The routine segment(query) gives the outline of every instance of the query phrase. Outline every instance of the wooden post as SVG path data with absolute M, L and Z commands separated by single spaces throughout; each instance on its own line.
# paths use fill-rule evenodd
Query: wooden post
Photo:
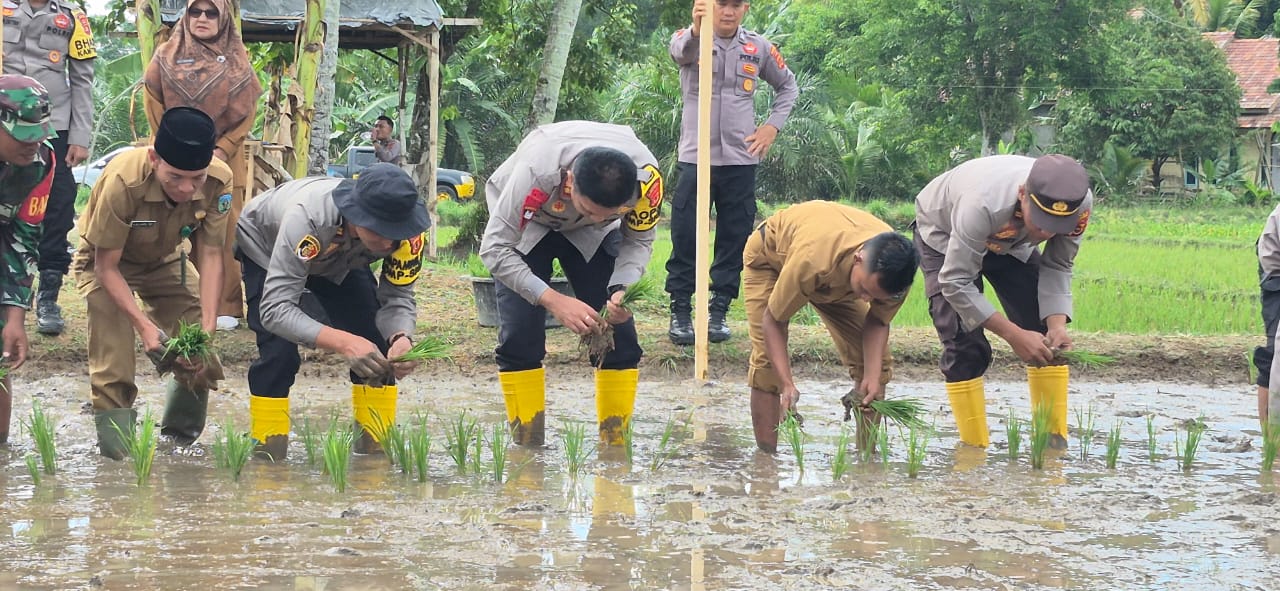
M 396 124 L 402 156 L 407 150 L 405 127 L 406 121 L 408 71 L 411 44 L 403 39 L 397 46 L 397 62 L 399 83 L 398 88 L 398 102 Z M 401 162 L 405 162 L 403 156 Z
M 295 159 L 294 169 L 290 171 L 296 179 L 307 176 L 309 164 L 309 155 L 316 89 L 317 88 L 319 64 L 322 54 L 325 34 L 323 23 L 326 0 L 307 0 L 303 23 L 298 32 L 298 40 L 295 53 L 295 59 L 298 83 L 302 89 L 303 99 L 294 115 L 294 143 L 293 148 Z
M 136 0 L 136 26 L 142 66 L 144 71 L 150 62 L 154 53 L 158 35 L 163 27 L 160 9 L 159 0 Z
M 695 284 L 695 306 L 694 323 L 695 337 L 694 380 L 705 381 L 708 375 L 709 268 L 710 262 L 709 244 L 710 210 L 710 136 L 714 31 L 712 25 L 714 8 L 711 0 L 695 0 L 705 3 L 709 9 L 701 21 L 699 36 L 698 133 L 696 170 L 697 182 Z
M 436 211 L 436 186 L 438 178 L 439 112 L 440 62 L 440 32 L 438 26 L 432 26 L 430 32 L 429 78 L 430 82 L 429 99 L 429 111 L 430 125 L 428 150 L 429 172 L 428 194 L 432 196 L 427 203 L 432 223 L 429 230 L 427 255 L 433 258 L 437 256 L 437 229 L 439 220 Z

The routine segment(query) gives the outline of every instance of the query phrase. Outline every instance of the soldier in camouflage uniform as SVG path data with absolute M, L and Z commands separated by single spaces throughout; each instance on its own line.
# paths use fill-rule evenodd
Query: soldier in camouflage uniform
M 36 266 L 43 219 L 53 178 L 54 154 L 47 141 L 56 135 L 50 121 L 48 93 L 40 83 L 26 76 L 0 75 L 0 167 L 0 280 L 0 338 L 2 344 L 4 370 L 18 369 L 26 359 L 28 343 L 24 325 L 25 313 L 30 306 L 32 297 L 32 276 Z M 0 444 L 7 442 L 11 410 L 11 380 L 6 374 L 0 394 Z

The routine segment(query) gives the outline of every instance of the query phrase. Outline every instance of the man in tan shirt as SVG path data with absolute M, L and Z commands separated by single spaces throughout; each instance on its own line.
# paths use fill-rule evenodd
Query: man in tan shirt
M 142 338 L 144 351 L 153 356 L 163 355 L 168 336 L 177 334 L 179 320 L 199 324 L 206 332 L 215 330 L 227 213 L 231 205 L 231 170 L 221 161 L 213 160 L 214 130 L 210 117 L 195 109 L 179 107 L 166 111 L 157 129 L 155 144 L 123 153 L 109 163 L 93 190 L 78 225 L 81 242 L 72 264 L 79 293 L 86 299 L 88 319 L 88 352 L 92 403 L 101 454 L 120 460 L 127 453 L 119 431 L 132 432 L 138 414 L 132 407 L 137 394 L 134 331 Z M 183 445 L 197 440 L 204 427 L 210 381 L 222 377 L 215 357 L 204 368 L 198 363 L 185 368 L 208 376 L 207 380 L 170 380 L 161 431 Z M 201 240 L 197 254 L 201 275 L 184 256 L 179 245 L 192 233 Z M 134 292 L 148 305 L 145 312 L 135 303 Z
M 800 394 L 793 381 L 787 348 L 788 321 L 806 305 L 812 305 L 828 328 L 843 364 L 847 367 L 861 406 L 884 397 L 884 387 L 891 377 L 891 358 L 887 347 L 889 327 L 914 279 L 919 258 L 910 241 L 879 219 L 853 207 L 826 201 L 812 201 L 791 206 L 769 217 L 748 239 L 744 253 L 744 294 L 752 346 L 748 377 L 753 425 L 758 448 L 771 453 L 777 450 L 777 424 L 793 409 Z

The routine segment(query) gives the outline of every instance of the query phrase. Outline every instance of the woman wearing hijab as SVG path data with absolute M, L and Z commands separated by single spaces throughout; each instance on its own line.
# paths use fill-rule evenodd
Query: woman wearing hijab
M 227 249 L 233 248 L 234 229 L 247 195 L 247 170 L 239 163 L 244 142 L 253 124 L 258 101 L 263 91 L 233 20 L 229 0 L 192 0 L 176 25 L 169 39 L 156 50 L 145 74 L 146 112 L 153 130 L 167 109 L 182 105 L 202 110 L 213 119 L 217 137 L 214 155 L 228 164 L 235 173 L 228 222 Z M 233 256 L 224 256 L 224 285 L 218 311 L 218 328 L 233 329 L 244 315 L 240 268 Z

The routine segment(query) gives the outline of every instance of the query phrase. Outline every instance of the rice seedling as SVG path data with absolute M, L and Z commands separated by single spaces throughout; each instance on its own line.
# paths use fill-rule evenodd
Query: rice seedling
M 1280 451 L 1280 422 L 1267 421 L 1263 429 L 1262 470 L 1266 472 L 1271 472 L 1273 468 L 1278 451 Z
M 355 430 L 347 426 L 343 426 L 335 419 L 330 422 L 330 426 L 323 439 L 323 462 L 325 470 L 330 476 L 338 493 L 345 492 L 348 481 L 348 473 L 352 446 L 356 437 Z
M 429 454 L 432 440 L 425 415 L 418 415 L 416 424 L 411 427 L 406 437 L 408 445 L 410 460 L 416 473 L 419 482 L 426 482 L 429 468 Z
M 427 336 L 413 344 L 409 351 L 390 360 L 392 363 L 415 362 L 443 359 L 448 359 L 453 347 L 443 339 L 432 336 Z
M 1147 445 L 1148 457 L 1150 462 L 1155 462 L 1157 459 L 1157 432 L 1154 423 L 1154 414 L 1147 414 L 1146 419 Z
M 410 460 L 404 431 L 399 425 L 392 421 L 384 421 L 378 411 L 370 410 L 372 424 L 367 427 L 377 440 L 393 469 L 397 466 L 400 466 L 402 473 L 410 473 Z
M 473 253 L 468 256 L 465 267 L 468 275 L 474 278 L 487 278 L 491 277 L 491 273 L 478 254 Z
M 25 463 L 34 485 L 39 486 L 42 481 L 42 476 L 37 456 L 33 454 L 28 454 L 25 458 Z
M 623 432 L 623 447 L 628 465 L 632 465 L 634 458 L 634 420 L 628 420 Z
M 1051 408 L 1049 404 L 1042 403 L 1033 407 L 1032 418 L 1030 425 L 1030 449 L 1032 468 L 1037 469 L 1043 469 L 1045 452 L 1047 450 L 1050 437 L 1051 421 L 1050 416 Z
M 861 432 L 858 436 L 858 450 L 859 460 L 863 463 L 870 463 L 874 459 L 877 446 L 881 439 L 880 432 L 887 431 L 887 426 L 881 421 L 870 421 L 860 416 L 858 426 Z
M 470 467 L 472 473 L 478 475 L 483 472 L 482 453 L 485 443 L 482 429 L 477 425 L 473 433 L 473 436 L 470 442 L 472 448 L 468 459 Z
M 1106 445 L 1106 456 L 1105 454 L 1106 466 L 1109 469 L 1115 469 L 1117 462 L 1122 442 L 1121 437 L 1121 424 L 1118 420 L 1113 426 L 1108 435 Z
M 54 431 L 54 424 L 51 417 L 45 413 L 39 402 L 33 400 L 30 420 L 25 425 L 34 440 L 44 472 L 50 475 L 55 474 L 57 468 L 56 447 Z
M 212 446 L 212 454 L 218 467 L 230 471 L 233 481 L 238 481 L 244 466 L 252 454 L 254 446 L 254 442 L 248 433 L 238 430 L 231 419 L 227 419 L 219 428 L 219 433 Z
M 492 459 L 491 470 L 495 483 L 500 484 L 504 482 L 507 460 L 507 450 L 510 438 L 509 427 L 504 423 L 495 423 L 488 443 Z
M 923 418 L 925 413 L 923 403 L 916 399 L 894 399 L 892 400 L 873 400 L 870 405 L 873 410 L 889 420 L 907 429 L 926 426 Z
M 313 467 L 318 466 L 322 462 L 321 451 L 321 442 L 322 436 L 312 425 L 309 418 L 305 418 L 300 433 L 306 456 L 308 465 Z
M 157 437 L 154 418 L 149 407 L 137 427 L 126 432 L 116 423 L 112 422 L 112 426 L 120 436 L 131 459 L 131 466 L 135 475 L 137 485 L 142 486 L 146 484 L 150 476 L 157 444 Z
M 664 465 L 674 454 L 676 447 L 674 443 L 674 437 L 676 426 L 674 418 L 669 418 L 660 437 L 657 449 L 651 462 L 650 469 L 655 472 Z
M 1076 408 L 1075 412 L 1077 420 L 1077 428 L 1079 432 L 1080 448 L 1080 460 L 1087 461 L 1089 456 L 1091 443 L 1096 433 L 1096 420 L 1094 408 L 1092 404 L 1087 406 L 1087 411 L 1079 407 Z
M 1094 369 L 1106 366 L 1115 362 L 1115 358 L 1105 355 L 1092 353 L 1087 351 L 1076 349 L 1056 350 L 1055 355 L 1058 360 L 1065 362 L 1069 365 L 1086 369 Z
M 476 419 L 468 416 L 465 410 L 450 421 L 446 430 L 447 450 L 460 472 L 465 472 L 467 467 L 467 459 L 470 443 L 477 429 Z
M 927 449 L 933 433 L 933 428 L 929 426 L 920 427 L 912 425 L 905 440 L 907 447 L 907 469 L 909 478 L 916 478 L 927 456 Z
M 1183 471 L 1190 471 L 1193 465 L 1203 434 L 1207 429 L 1207 425 L 1203 422 L 1203 418 L 1198 418 L 1187 423 L 1187 430 L 1186 439 L 1181 442 L 1178 446 L 1181 452 L 1180 459 L 1180 466 Z
M 851 467 L 852 463 L 849 453 L 848 447 L 854 437 L 847 426 L 842 428 L 836 442 L 836 447 L 831 466 L 833 481 L 837 481 L 841 480 Z
M 574 421 L 570 421 L 559 431 L 565 453 L 568 473 L 575 479 L 584 466 L 592 450 L 586 445 L 586 427 L 584 423 Z
M 164 358 L 170 359 L 179 357 L 189 361 L 196 360 L 203 361 L 209 358 L 212 335 L 202 329 L 198 323 L 188 323 L 182 320 L 179 325 L 179 330 L 177 335 L 169 340 L 164 351 Z
M 613 325 L 608 322 L 608 308 L 607 304 L 598 312 L 605 321 L 602 329 L 582 336 L 580 340 L 580 347 L 585 348 L 589 357 L 596 360 L 597 365 L 603 363 L 604 357 L 614 349 L 614 332 Z M 659 291 L 658 284 L 652 273 L 646 273 L 626 288 L 621 299 L 621 307 L 629 311 L 634 304 L 653 299 Z
M 1005 426 L 1008 443 L 1008 457 L 1011 462 L 1015 461 L 1020 450 L 1022 439 L 1022 430 L 1025 423 L 1015 415 L 1013 409 L 1010 409 L 1008 419 Z
M 886 467 L 889 465 L 890 455 L 890 441 L 888 424 L 881 424 L 876 431 L 876 447 L 879 452 L 882 465 Z
M 791 449 L 795 458 L 798 471 L 804 473 L 804 446 L 806 437 L 800 424 L 796 417 L 795 413 L 788 412 L 785 419 L 777 426 L 777 432 L 780 437 Z
M 3 384 L 3 380 L 7 378 L 11 371 L 10 367 L 6 365 L 0 365 L 0 389 L 1 389 L 7 392 L 9 388 Z

